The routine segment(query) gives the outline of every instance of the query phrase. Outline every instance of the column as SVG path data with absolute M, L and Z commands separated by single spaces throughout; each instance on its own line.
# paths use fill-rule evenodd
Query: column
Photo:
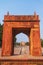
M 41 47 L 40 36 L 40 32 L 39 28 L 32 28 L 30 32 L 30 54 L 34 56 L 41 56 L 42 54 Z
M 10 26 L 10 24 L 9 26 L 7 22 L 4 22 L 3 30 L 3 34 L 2 43 L 2 56 L 10 56 L 12 53 L 12 30 Z

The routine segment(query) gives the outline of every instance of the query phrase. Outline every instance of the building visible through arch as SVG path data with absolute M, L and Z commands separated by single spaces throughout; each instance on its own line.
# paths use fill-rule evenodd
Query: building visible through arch
M 39 24 L 40 23 L 40 20 L 39 20 L 39 15 L 36 15 L 36 13 L 34 15 L 10 15 L 9 14 L 4 16 L 4 25 L 3 25 L 3 38 L 2 38 L 2 56 L 10 56 L 13 55 L 13 50 L 14 48 L 13 48 L 13 36 L 19 33 L 19 32 L 22 32 L 28 35 L 30 40 L 30 55 L 32 55 L 32 56 L 41 56 L 43 54 L 41 53 L 41 43 L 40 43 L 40 24 Z M 13 32 L 13 31 L 15 31 Z M 14 33 L 14 34 L 13 34 Z

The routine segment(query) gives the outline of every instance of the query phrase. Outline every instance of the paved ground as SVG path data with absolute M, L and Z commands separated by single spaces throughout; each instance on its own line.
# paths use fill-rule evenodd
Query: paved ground
M 29 54 L 29 46 L 26 46 L 25 48 L 25 52 L 21 51 L 22 47 L 17 46 L 17 47 L 14 48 L 14 55 L 20 55 L 20 51 L 22 56 L 23 54 L 27 55 Z M 0 47 L 0 55 L 1 57 L 1 53 L 2 49 Z M 42 49 L 42 55 L 43 53 L 43 47 Z
M 34 56 L 28 55 L 29 53 L 29 46 L 26 46 L 25 49 L 26 53 L 24 54 L 23 52 L 21 56 L 20 53 L 22 47 L 18 47 L 18 46 L 14 48 L 14 54 L 19 54 L 14 56 L 2 57 L 1 54 L 1 47 L 0 50 L 0 64 L 2 65 L 6 65 L 4 64 L 8 65 L 11 64 L 14 65 L 18 65 L 16 64 L 21 65 L 43 65 L 43 56 Z M 43 47 L 42 49 L 42 54 L 43 52 Z M 26 60 L 25 62 L 23 61 Z M 6 61 L 5 62 L 5 60 L 6 60 Z M 19 61 L 20 60 L 22 61 Z M 3 63 L 3 61 L 4 61 L 4 62 Z
M 18 47 L 18 46 L 14 48 L 14 54 L 23 54 L 21 55 L 25 54 L 29 54 L 29 46 L 22 47 Z M 24 50 L 24 48 L 25 48 L 25 49 Z

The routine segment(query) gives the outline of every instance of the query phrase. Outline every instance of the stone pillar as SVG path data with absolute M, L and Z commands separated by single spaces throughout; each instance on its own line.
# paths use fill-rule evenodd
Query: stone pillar
M 40 32 L 39 28 L 31 28 L 30 35 L 30 54 L 33 56 L 41 56 L 42 55 L 41 51 L 41 47 L 40 36 Z
M 8 22 L 5 22 L 3 28 L 3 33 L 2 46 L 2 56 L 8 56 L 12 55 L 12 28 L 11 28 L 9 24 L 8 26 Z

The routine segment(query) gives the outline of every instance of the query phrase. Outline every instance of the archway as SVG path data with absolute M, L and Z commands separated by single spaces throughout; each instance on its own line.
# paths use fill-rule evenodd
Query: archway
M 39 16 L 35 14 L 33 15 L 25 15 L 27 16 L 23 15 L 15 15 L 17 16 L 11 15 L 5 15 L 4 18 L 3 33 L 2 44 L 2 55 L 5 56 L 9 56 L 13 55 L 13 51 L 14 47 L 13 48 L 13 43 L 14 39 L 13 41 L 14 38 L 13 37 L 19 33 L 22 32 L 24 33 L 29 37 L 30 41 L 30 54 L 33 56 L 38 56 L 42 55 L 41 47 L 40 38 L 40 28 L 39 21 L 40 23 Z M 37 38 L 36 39 L 36 37 L 37 37 Z
M 14 55 L 20 55 L 29 54 L 29 37 L 25 34 L 21 32 L 22 33 L 17 34 L 14 38 Z M 22 46 L 21 44 L 22 42 Z M 24 45 L 23 46 L 23 44 L 24 44 Z
M 12 28 L 12 40 L 13 42 L 12 43 L 13 43 L 13 46 L 12 46 L 12 52 L 14 55 L 20 54 L 20 51 L 19 48 L 22 49 L 20 48 L 21 46 L 19 44 L 22 42 L 27 44 L 25 44 L 25 50 L 27 47 L 26 54 L 29 54 L 30 52 L 29 51 L 30 48 L 29 48 L 29 44 L 30 42 L 29 41 L 30 41 L 30 38 L 29 37 L 30 37 L 30 29 L 17 29 L 18 28 L 14 29 L 14 28 Z M 20 33 L 22 36 L 21 36 L 21 39 L 18 38 L 19 40 L 18 40 L 19 41 L 19 44 L 18 45 L 19 45 L 19 48 L 17 47 L 17 45 L 16 45 L 18 43 L 17 40 L 15 40 L 16 38 L 19 35 L 20 38 Z M 27 42 L 26 39 L 23 39 L 23 36 L 24 36 L 24 38 L 26 37 L 27 38 Z M 18 53 L 17 50 L 19 50 Z M 20 40 L 22 41 L 20 42 Z M 23 46 L 22 46 L 23 47 Z M 18 49 L 17 48 L 18 48 Z M 25 54 L 25 53 L 24 54 Z

